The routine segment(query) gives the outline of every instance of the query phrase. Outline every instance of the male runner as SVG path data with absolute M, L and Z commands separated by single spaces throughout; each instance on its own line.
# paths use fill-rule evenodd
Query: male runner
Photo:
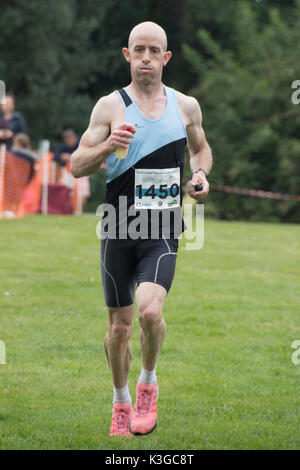
M 106 201 L 119 211 L 121 204 L 121 196 L 127 196 L 127 207 L 133 204 L 138 216 L 139 209 L 149 216 L 162 207 L 160 213 L 174 206 L 180 210 L 181 198 L 180 182 L 183 174 L 184 149 L 187 142 L 190 156 L 190 166 L 193 173 L 192 187 L 201 182 L 203 189 L 199 191 L 190 190 L 189 194 L 196 199 L 208 194 L 209 186 L 206 177 L 212 166 L 211 151 L 204 134 L 200 107 L 196 100 L 165 86 L 162 82 L 162 72 L 173 54 L 167 50 L 167 39 L 165 31 L 156 23 L 144 22 L 134 27 L 130 34 L 128 44 L 122 51 L 126 60 L 130 65 L 132 81 L 127 87 L 101 98 L 94 107 L 88 128 L 82 137 L 78 148 L 71 156 L 71 170 L 75 178 L 95 173 L 106 159 L 107 169 Z M 113 380 L 114 395 L 110 435 L 115 436 L 145 435 L 153 431 L 157 424 L 157 412 L 156 408 L 158 389 L 155 371 L 158 357 L 165 335 L 166 325 L 162 315 L 163 305 L 174 275 L 178 241 L 172 220 L 165 235 L 164 227 L 159 224 L 159 236 L 151 237 L 152 231 L 146 239 L 130 237 L 130 230 L 127 223 L 126 233 L 116 221 L 116 237 L 109 236 L 101 241 L 101 273 L 105 299 L 108 311 L 109 328 L 104 341 L 105 349 Z M 137 283 L 136 298 L 140 331 L 140 339 L 142 355 L 142 369 L 137 385 L 136 403 L 133 411 L 128 386 L 128 376 L 131 358 L 130 340 L 134 313 L 134 290 Z M 129 149 L 125 159 L 118 159 L 115 152 L 117 148 Z

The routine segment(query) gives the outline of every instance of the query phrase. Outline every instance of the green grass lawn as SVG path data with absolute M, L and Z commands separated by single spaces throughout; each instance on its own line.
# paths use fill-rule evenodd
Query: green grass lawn
M 292 363 L 292 341 L 300 339 L 299 296 L 300 227 L 291 225 L 205 221 L 205 245 L 201 251 L 179 251 L 175 280 L 166 301 L 164 312 L 168 332 L 156 367 L 160 389 L 158 405 L 159 427 L 150 435 L 130 439 L 109 437 L 112 402 L 112 383 L 103 348 L 103 339 L 108 326 L 99 273 L 99 241 L 96 236 L 97 219 L 93 216 L 70 217 L 34 215 L 21 220 L 0 221 L 0 338 L 6 345 L 6 364 L 0 364 L 0 449 L 290 449 L 300 449 L 300 366 Z M 136 381 L 142 366 L 138 338 L 139 325 L 135 318 L 132 346 L 134 356 L 130 373 L 129 385 L 134 401 Z

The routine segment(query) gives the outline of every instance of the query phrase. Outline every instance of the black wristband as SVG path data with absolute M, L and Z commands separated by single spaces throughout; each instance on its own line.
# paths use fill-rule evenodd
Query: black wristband
M 197 169 L 194 173 L 195 174 L 199 172 L 200 171 L 202 171 L 206 176 L 207 177 L 208 177 L 208 173 L 205 169 L 201 168 Z

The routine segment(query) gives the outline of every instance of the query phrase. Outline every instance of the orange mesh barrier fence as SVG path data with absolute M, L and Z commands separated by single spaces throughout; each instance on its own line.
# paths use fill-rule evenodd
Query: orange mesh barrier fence
M 25 189 L 23 197 L 24 209 L 27 214 L 32 214 L 37 212 L 39 208 L 41 202 L 42 190 L 43 178 L 45 167 L 45 156 L 37 161 L 34 166 L 34 175 L 28 186 Z M 53 152 L 48 152 L 46 159 L 48 163 L 48 173 L 50 176 L 52 182 L 53 174 L 53 167 L 54 163 L 52 163 L 53 156 Z
M 63 168 L 56 164 L 53 160 L 54 152 L 46 151 L 44 155 L 33 163 L 17 156 L 13 154 L 6 149 L 5 145 L 1 145 L 0 158 L 0 219 L 5 218 L 22 217 L 28 214 L 34 214 L 40 212 L 47 214 L 49 208 L 49 213 L 69 213 L 78 214 L 82 213 L 82 197 L 87 191 L 81 187 L 83 182 L 73 178 L 70 169 L 70 162 Z M 64 188 L 69 190 L 63 191 Z
M 0 218 L 22 217 L 26 214 L 23 202 L 23 195 L 32 173 L 32 163 L 24 159 L 18 157 L 8 151 L 1 145 L 0 160 Z

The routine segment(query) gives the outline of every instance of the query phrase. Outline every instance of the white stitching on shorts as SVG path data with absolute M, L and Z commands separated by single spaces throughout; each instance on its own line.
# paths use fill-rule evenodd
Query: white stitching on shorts
M 104 261 L 103 263 L 101 259 L 101 264 L 102 264 L 105 271 L 110 277 L 113 282 L 115 290 L 116 299 L 117 303 L 117 307 L 120 307 L 119 301 L 118 292 L 117 288 L 116 283 L 112 275 L 110 274 L 105 265 L 106 253 L 107 246 L 108 242 L 109 239 L 107 237 L 104 252 Z
M 176 253 L 168 252 L 169 253 L 165 253 L 161 255 L 160 256 L 158 259 L 156 267 L 155 275 L 154 280 L 155 283 L 157 280 L 158 268 L 160 260 L 163 256 L 170 255 L 175 255 L 176 257 Z
M 168 248 L 169 252 L 170 254 L 171 252 L 171 250 L 168 243 L 167 242 L 167 241 L 164 235 L 162 235 L 163 238 Z

